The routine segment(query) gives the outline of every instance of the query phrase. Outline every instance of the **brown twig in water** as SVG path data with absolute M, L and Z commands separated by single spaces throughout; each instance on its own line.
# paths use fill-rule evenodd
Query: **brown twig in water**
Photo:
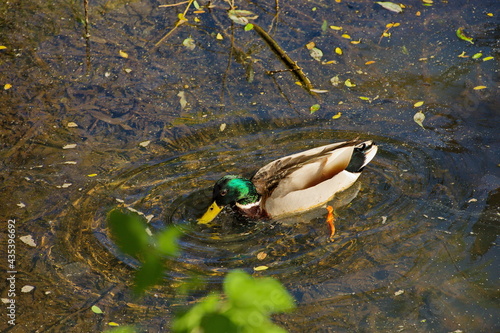
M 313 89 L 314 89 L 311 82 L 294 60 L 291 59 L 288 55 L 279 45 L 266 31 L 256 24 L 253 24 L 253 28 L 261 37 L 267 44 L 275 54 L 279 56 L 280 60 L 288 67 L 299 80 L 305 89 L 312 94 L 314 94 Z

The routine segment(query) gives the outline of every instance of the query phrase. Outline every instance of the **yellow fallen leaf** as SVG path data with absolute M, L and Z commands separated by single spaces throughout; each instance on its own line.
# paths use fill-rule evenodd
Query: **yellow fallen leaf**
M 490 17 L 493 17 L 495 15 L 492 13 L 487 13 L 486 15 Z
M 484 86 L 477 86 L 472 89 L 476 90 L 480 90 L 485 89 L 488 87 Z
M 67 127 L 74 128 L 79 126 L 74 122 L 68 122 L 67 125 Z
M 467 58 L 470 56 L 467 56 L 465 51 L 464 51 L 459 55 L 458 56 L 458 57 L 463 58 Z
M 385 31 L 382 35 L 385 37 L 389 37 L 392 35 L 390 33 L 386 32 Z
M 95 173 L 91 174 L 86 175 L 89 177 L 94 177 L 98 175 Z
M 491 56 L 489 56 L 484 58 L 483 57 L 483 61 L 487 61 L 492 60 L 495 58 Z
M 341 36 L 342 38 L 351 39 L 351 36 L 347 34 L 342 34 Z
M 424 101 L 419 101 L 418 103 L 417 101 L 414 105 L 414 107 L 419 107 L 423 105 L 424 103 Z
M 421 12 L 419 11 L 417 11 L 416 14 L 416 16 L 421 16 Z
M 196 18 L 195 16 L 194 21 L 198 23 L 202 21 L 197 17 Z
M 332 116 L 332 119 L 337 119 L 341 117 L 342 113 L 340 112 L 339 111 L 336 115 Z
M 120 326 L 118 323 L 114 322 L 110 322 L 109 321 L 108 326 L 116 327 Z
M 77 144 L 68 144 L 64 146 L 63 145 L 62 149 L 72 149 L 76 148 Z
M 267 257 L 267 253 L 263 252 L 259 252 L 257 255 L 257 259 L 262 260 L 266 258 Z
M 119 55 L 124 58 L 128 58 L 129 57 L 127 53 L 121 50 L 119 50 Z
M 203 10 L 195 10 L 197 11 L 193 11 L 193 13 L 200 14 L 205 13 L 205 11 Z
M 422 0 L 423 3 L 429 4 L 433 4 L 433 0 Z
M 262 265 L 263 266 L 258 266 L 253 268 L 255 272 L 256 271 L 263 271 L 268 269 L 270 267 L 266 266 Z
M 353 83 L 349 80 L 351 79 L 346 79 L 348 80 L 345 80 L 344 84 L 346 85 L 344 86 L 350 87 L 354 87 L 357 85 Z
M 7 47 L 2 45 L 0 45 L 0 50 L 7 49 Z
M 342 49 L 340 47 L 336 47 L 335 49 L 335 53 L 339 55 L 342 55 L 343 53 Z
M 361 42 L 361 38 L 360 40 L 354 41 L 350 41 L 351 44 L 360 44 Z
M 5 84 L 4 86 L 4 90 L 7 90 L 11 88 L 12 86 L 12 84 Z
M 370 99 L 369 97 L 359 96 L 359 99 L 367 101 L 371 100 Z
M 306 48 L 309 50 L 313 49 L 315 46 L 316 45 L 315 42 L 310 42 L 306 44 Z
M 222 40 L 223 38 L 223 36 L 219 33 L 217 33 L 216 38 L 218 40 Z
M 335 26 L 334 25 L 330 26 L 331 29 L 336 30 L 339 31 L 337 30 L 342 30 L 342 27 L 340 26 Z
M 375 61 L 368 61 L 364 64 L 367 65 L 369 65 L 375 63 Z

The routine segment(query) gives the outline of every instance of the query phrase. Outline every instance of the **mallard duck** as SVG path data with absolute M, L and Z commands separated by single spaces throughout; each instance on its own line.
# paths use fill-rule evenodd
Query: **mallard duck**
M 229 205 L 240 214 L 252 218 L 273 218 L 305 211 L 322 205 L 332 199 L 334 195 L 350 187 L 357 180 L 365 166 L 375 157 L 378 147 L 371 141 L 350 140 L 346 142 L 334 143 L 284 157 L 269 163 L 257 171 L 252 178 L 248 179 L 233 175 L 226 175 L 216 182 L 213 191 L 213 202 L 202 217 L 197 222 L 204 225 L 211 222 L 224 207 Z

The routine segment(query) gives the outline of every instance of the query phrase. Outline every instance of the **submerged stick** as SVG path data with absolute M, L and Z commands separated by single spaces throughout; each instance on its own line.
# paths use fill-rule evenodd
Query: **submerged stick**
M 290 69 L 299 80 L 306 89 L 312 94 L 314 93 L 313 90 L 314 89 L 311 82 L 302 70 L 302 68 L 298 66 L 296 62 L 289 57 L 288 55 L 279 45 L 266 31 L 256 24 L 252 24 L 254 29 L 268 45 L 275 54 L 279 56 L 280 60 Z

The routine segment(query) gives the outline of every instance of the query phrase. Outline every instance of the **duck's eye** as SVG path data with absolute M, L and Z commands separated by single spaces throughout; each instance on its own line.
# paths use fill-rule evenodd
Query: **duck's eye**
M 220 191 L 220 195 L 223 196 L 225 196 L 227 194 L 228 190 L 226 189 L 224 189 Z

